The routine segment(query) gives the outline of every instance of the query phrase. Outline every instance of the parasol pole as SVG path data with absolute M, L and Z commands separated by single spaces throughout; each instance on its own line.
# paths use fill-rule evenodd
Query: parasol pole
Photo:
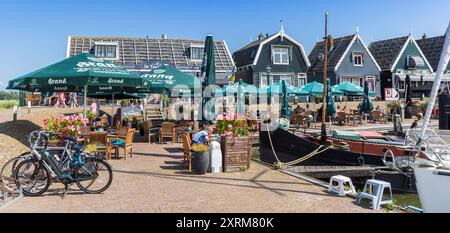
M 323 96 L 322 117 L 321 134 L 322 140 L 325 140 L 326 136 L 326 99 L 327 95 L 326 90 L 327 77 L 328 61 L 328 13 L 325 13 L 325 27 L 324 56 L 324 68 L 323 89 Z
M 85 118 L 86 116 L 86 111 L 87 95 L 87 90 L 88 86 L 87 83 L 84 87 L 84 99 L 83 103 L 84 101 L 83 112 Z
M 113 92 L 112 97 L 112 107 L 111 118 L 111 122 L 110 126 L 112 127 L 114 122 L 113 123 L 114 119 L 114 109 L 115 97 L 114 99 L 115 95 Z

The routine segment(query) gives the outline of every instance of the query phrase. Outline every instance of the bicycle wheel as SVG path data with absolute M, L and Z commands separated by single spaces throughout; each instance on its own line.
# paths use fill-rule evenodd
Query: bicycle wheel
M 32 159 L 34 160 L 26 160 L 19 163 L 16 168 L 14 175 L 15 180 L 17 187 L 23 188 L 22 189 L 23 194 L 30 196 L 37 196 L 41 195 L 47 191 L 51 183 L 51 179 L 50 174 L 47 168 L 39 163 L 39 161 Z
M 20 162 L 29 158 L 31 158 L 31 153 L 29 152 L 25 152 L 20 155 L 9 160 L 5 163 L 0 172 L 0 177 L 2 177 L 13 178 L 15 169 Z
M 87 158 L 82 166 L 77 166 L 74 170 L 74 175 L 75 181 L 78 187 L 83 191 L 87 193 L 94 194 L 101 193 L 108 189 L 112 182 L 113 177 L 112 170 L 111 166 L 105 161 L 100 159 L 92 158 Z

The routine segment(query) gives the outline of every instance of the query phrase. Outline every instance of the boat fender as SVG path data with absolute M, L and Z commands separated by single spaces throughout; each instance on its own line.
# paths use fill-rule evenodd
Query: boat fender
M 363 157 L 361 156 L 357 158 L 358 163 L 360 166 L 364 166 L 365 165 L 365 161 Z
M 438 175 L 446 176 L 450 176 L 450 171 L 446 170 L 437 170 L 433 171 L 433 174 Z

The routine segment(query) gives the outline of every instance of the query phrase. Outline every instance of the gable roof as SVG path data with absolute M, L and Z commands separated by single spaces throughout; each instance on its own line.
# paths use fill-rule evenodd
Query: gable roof
M 411 35 L 408 36 L 387 40 L 375 42 L 371 44 L 370 50 L 374 56 L 377 60 L 383 70 L 389 70 L 392 72 L 399 61 L 401 56 L 407 47 L 408 43 L 413 43 L 417 48 L 425 63 L 432 73 L 433 69 L 427 59 L 427 58 L 423 53 L 421 49 L 414 39 L 413 39 Z
M 328 69 L 331 70 L 335 70 L 335 69 L 343 56 L 346 52 L 356 37 L 356 35 L 350 35 L 343 37 L 337 38 L 333 38 L 334 44 L 331 50 L 327 53 L 328 63 Z M 324 53 L 325 45 L 324 41 L 317 43 L 311 52 L 308 59 L 312 62 L 312 66 L 310 67 L 310 71 L 315 72 L 322 72 L 324 69 L 324 61 L 318 58 Z
M 380 66 L 381 70 L 391 70 L 391 66 L 392 68 L 396 62 L 396 60 L 405 48 L 406 43 L 409 39 L 409 36 L 402 37 L 391 39 L 374 42 L 370 45 L 370 51 Z
M 204 46 L 205 40 L 177 39 L 159 39 L 137 38 L 107 37 L 69 36 L 68 38 L 67 57 L 73 56 L 82 53 L 86 53 L 93 52 L 95 43 L 100 42 L 113 42 L 118 44 L 119 59 L 112 62 L 127 67 L 132 67 L 150 61 L 163 61 L 173 63 L 179 70 L 196 70 L 200 69 L 202 61 L 189 59 L 189 55 L 188 48 L 192 47 Z M 216 71 L 227 71 L 231 70 L 234 64 L 231 54 L 225 41 L 218 41 L 214 42 L 215 50 L 215 55 Z
M 434 71 L 438 70 L 437 69 L 440 58 L 443 48 L 445 40 L 445 36 L 436 36 L 438 37 L 426 38 L 420 39 L 416 41 L 419 46 L 429 62 Z
M 239 67 L 250 65 L 256 65 L 258 61 L 261 51 L 264 45 L 273 40 L 279 37 L 284 37 L 282 38 L 288 40 L 294 44 L 299 48 L 304 59 L 307 67 L 309 67 L 310 63 L 308 58 L 305 52 L 303 45 L 284 33 L 283 26 L 280 31 L 267 37 L 261 40 L 257 40 L 253 41 L 234 52 L 233 56 L 236 66 Z

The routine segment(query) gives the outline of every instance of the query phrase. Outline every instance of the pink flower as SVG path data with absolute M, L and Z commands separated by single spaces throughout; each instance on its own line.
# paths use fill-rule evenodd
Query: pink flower
M 224 134 L 226 136 L 233 136 L 233 132 L 229 131 L 225 131 Z

